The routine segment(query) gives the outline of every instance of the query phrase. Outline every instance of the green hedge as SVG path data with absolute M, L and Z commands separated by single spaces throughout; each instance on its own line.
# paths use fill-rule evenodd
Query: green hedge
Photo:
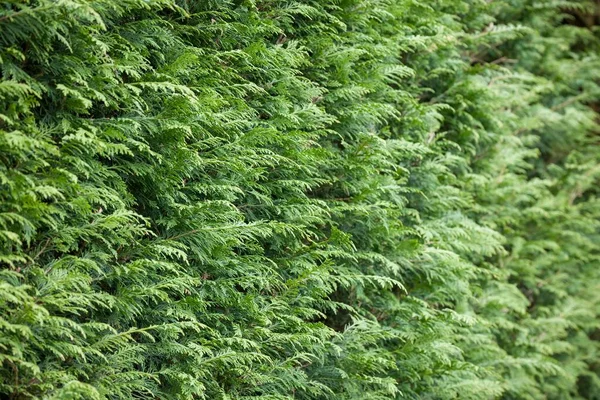
M 0 9 L 0 393 L 5 399 L 600 399 L 600 150 L 597 120 L 600 74 L 599 4 L 577 0 L 9 0 Z

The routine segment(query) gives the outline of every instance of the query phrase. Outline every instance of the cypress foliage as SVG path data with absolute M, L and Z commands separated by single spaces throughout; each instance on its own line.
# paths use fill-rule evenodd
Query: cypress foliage
M 4 0 L 0 17 L 0 398 L 18 399 L 600 399 L 600 155 L 597 120 L 600 74 L 599 3 L 585 0 L 203 0 Z

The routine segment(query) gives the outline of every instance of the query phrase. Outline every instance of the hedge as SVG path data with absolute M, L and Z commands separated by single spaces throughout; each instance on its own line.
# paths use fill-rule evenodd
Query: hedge
M 600 147 L 597 111 L 600 97 L 600 2 L 584 0 L 3 0 L 0 16 L 0 397 L 8 399 L 263 399 L 600 399 Z

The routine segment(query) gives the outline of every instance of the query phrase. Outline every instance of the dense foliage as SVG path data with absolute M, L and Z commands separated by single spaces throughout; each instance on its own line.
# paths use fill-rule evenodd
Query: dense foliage
M 600 96 L 600 4 L 579 0 L 7 0 L 0 11 L 0 398 L 14 399 L 600 399 L 600 151 L 596 110 Z

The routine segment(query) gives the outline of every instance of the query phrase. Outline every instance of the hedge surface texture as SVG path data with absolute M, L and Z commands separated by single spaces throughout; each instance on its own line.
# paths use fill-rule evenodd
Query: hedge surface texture
M 0 393 L 1 399 L 208 399 L 213 400 L 354 399 L 600 399 L 600 139 L 596 112 L 600 95 L 600 3 L 575 0 L 7 0 L 0 9 Z

